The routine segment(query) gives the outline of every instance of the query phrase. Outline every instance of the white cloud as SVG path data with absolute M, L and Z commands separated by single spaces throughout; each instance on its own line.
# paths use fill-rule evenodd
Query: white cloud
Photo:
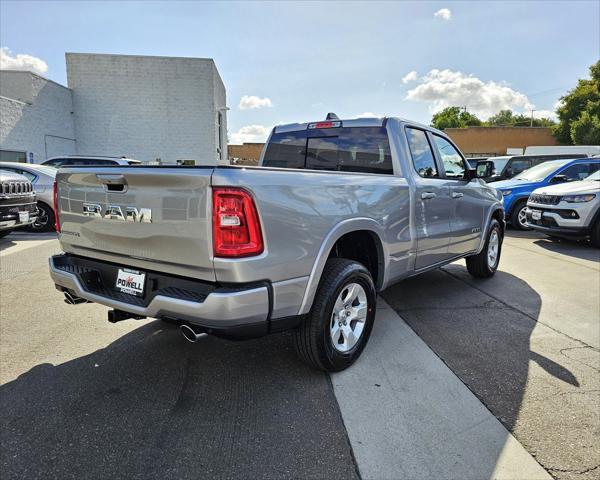
M 407 83 L 412 82 L 417 80 L 418 76 L 417 77 L 417 72 L 415 70 L 408 72 L 402 79 L 402 83 L 406 84 Z
M 382 115 L 376 114 L 372 112 L 364 112 L 364 113 L 357 115 L 356 119 L 357 118 L 381 118 L 384 116 Z
M 434 13 L 434 17 L 438 17 L 444 20 L 444 21 L 448 21 L 450 20 L 452 15 L 450 10 L 447 8 L 442 8 Z
M 271 100 L 267 97 L 263 98 L 257 96 L 253 96 L 244 95 L 241 99 L 239 105 L 239 109 L 243 110 L 250 109 L 256 109 L 266 107 L 273 107 Z
M 235 133 L 231 134 L 231 143 L 236 144 L 241 144 L 247 142 L 265 142 L 270 130 L 269 128 L 261 125 L 249 125 L 241 128 Z
M 467 106 L 468 111 L 475 114 L 481 118 L 487 118 L 502 109 L 510 109 L 518 112 L 525 111 L 535 108 L 526 95 L 515 90 L 508 84 L 491 81 L 485 82 L 475 76 L 456 71 L 434 69 L 420 79 L 420 83 L 414 88 L 408 91 L 405 99 L 424 102 L 428 103 L 430 112 L 435 113 L 449 106 Z
M 11 50 L 7 47 L 0 47 L 0 69 L 9 70 L 21 70 L 32 71 L 41 74 L 47 72 L 48 68 L 46 62 L 36 57 L 25 54 L 17 54 L 16 56 L 12 56 Z
M 556 111 L 544 110 L 534 110 L 533 114 L 534 118 L 543 119 L 541 118 L 551 119 L 556 121 L 558 118 L 555 112 Z M 529 112 L 524 112 L 527 113 Z

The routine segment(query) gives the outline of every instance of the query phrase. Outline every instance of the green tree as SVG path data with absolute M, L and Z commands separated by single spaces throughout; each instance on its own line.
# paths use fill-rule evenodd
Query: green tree
M 553 129 L 553 134 L 560 142 L 570 144 L 600 144 L 599 138 L 600 112 L 600 60 L 590 67 L 590 79 L 580 79 L 576 87 L 561 98 L 561 105 L 557 110 L 559 122 Z
M 455 107 L 447 107 L 441 111 L 433 115 L 431 123 L 431 126 L 440 130 L 443 130 L 447 128 L 463 128 L 469 126 L 478 126 L 483 123 L 474 115 L 468 112 L 464 111 L 459 107 L 453 106 Z
M 585 145 L 600 145 L 600 115 L 593 116 L 588 111 L 584 110 L 579 117 L 571 123 L 570 136 L 574 144 Z
M 502 110 L 488 119 L 485 125 L 492 126 L 521 126 L 548 127 L 556 124 L 553 120 L 546 118 L 533 118 L 532 122 L 531 116 L 523 114 L 515 114 L 509 109 L 505 110 Z
M 489 117 L 486 123 L 490 126 L 512 126 L 514 123 L 514 119 L 513 114 L 511 110 L 507 109 L 508 110 L 501 110 L 496 114 Z

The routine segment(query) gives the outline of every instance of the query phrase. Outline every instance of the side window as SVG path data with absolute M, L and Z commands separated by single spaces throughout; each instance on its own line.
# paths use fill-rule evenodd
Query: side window
M 431 147 L 424 131 L 417 129 L 407 127 L 405 130 L 414 167 L 417 172 L 421 177 L 428 178 L 439 178 L 437 168 Z
M 453 145 L 445 139 L 439 136 L 434 134 L 433 137 L 444 166 L 445 173 L 447 178 L 454 178 L 459 179 L 464 178 L 465 170 L 465 164 L 463 158 Z
M 592 163 L 594 164 L 590 164 L 590 175 L 594 173 L 599 170 L 600 170 L 600 163 Z
M 530 168 L 531 164 L 530 165 L 530 160 L 526 159 L 516 159 L 511 162 L 509 166 L 510 174 L 512 176 L 514 176 L 520 173 L 529 168 Z
M 568 177 L 568 181 L 577 181 L 582 180 L 588 176 L 592 173 L 590 169 L 591 165 L 588 163 L 580 163 L 578 164 L 572 165 L 561 172 L 559 172 L 559 175 L 563 175 Z

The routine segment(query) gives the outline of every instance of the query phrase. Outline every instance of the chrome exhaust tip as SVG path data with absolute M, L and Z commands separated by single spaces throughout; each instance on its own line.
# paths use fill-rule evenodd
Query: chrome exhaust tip
M 187 325 L 184 324 L 180 326 L 180 330 L 185 339 L 190 342 L 193 343 L 197 342 L 199 339 L 204 337 L 208 335 L 207 333 L 196 333 L 193 328 Z
M 64 299 L 65 303 L 72 305 L 80 304 L 89 302 L 86 299 L 73 295 L 70 291 L 66 290 L 62 293 L 64 293 Z

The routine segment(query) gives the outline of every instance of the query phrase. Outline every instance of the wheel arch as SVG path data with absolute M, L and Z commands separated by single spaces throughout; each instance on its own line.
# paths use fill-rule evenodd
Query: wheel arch
M 484 225 L 485 229 L 482 229 L 482 233 L 479 246 L 476 253 L 480 253 L 484 247 L 487 236 L 488 230 L 492 219 L 496 219 L 500 223 L 503 235 L 504 235 L 506 223 L 506 218 L 507 216 L 505 212 L 502 204 L 499 202 L 493 204 L 488 210 Z
M 368 265 L 364 265 L 372 272 L 376 272 L 373 279 L 378 289 L 385 284 L 388 270 L 388 254 L 386 245 L 384 241 L 384 231 L 380 224 L 371 218 L 357 218 L 343 221 L 335 225 L 327 234 L 322 243 L 312 268 L 299 312 L 300 316 L 310 311 L 326 262 L 329 258 L 339 256 L 339 248 L 349 244 L 352 239 L 360 239 L 364 241 L 368 238 L 373 249 L 368 253 L 377 255 L 375 260 Z M 357 257 L 349 259 L 360 261 Z

